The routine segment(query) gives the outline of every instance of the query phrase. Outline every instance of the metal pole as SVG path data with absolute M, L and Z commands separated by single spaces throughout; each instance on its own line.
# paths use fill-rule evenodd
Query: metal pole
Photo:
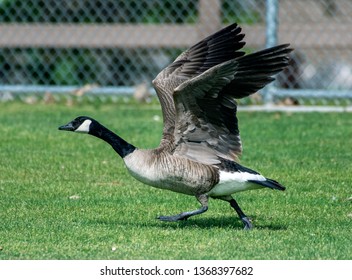
M 266 46 L 267 48 L 272 47 L 276 45 L 278 40 L 277 39 L 278 28 L 279 4 L 278 0 L 266 0 L 266 6 L 267 4 L 266 13 Z
M 277 37 L 278 33 L 279 1 L 277 0 L 266 0 L 266 46 L 267 48 L 272 47 L 276 45 L 278 41 Z M 275 85 L 271 84 L 265 88 L 264 93 L 264 100 L 265 104 L 269 104 L 273 102 L 273 96 L 272 91 L 274 90 L 274 86 Z

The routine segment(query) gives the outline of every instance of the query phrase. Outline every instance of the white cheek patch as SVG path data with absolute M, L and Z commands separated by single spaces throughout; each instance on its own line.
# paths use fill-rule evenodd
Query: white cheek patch
M 92 122 L 93 121 L 86 119 L 88 120 L 86 120 L 74 131 L 77 132 L 84 133 L 88 133 L 90 129 L 90 125 Z

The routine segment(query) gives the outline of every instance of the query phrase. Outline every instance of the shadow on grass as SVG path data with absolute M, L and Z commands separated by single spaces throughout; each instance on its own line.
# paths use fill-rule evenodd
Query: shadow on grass
M 232 217 L 228 217 L 222 218 L 199 218 L 191 220 L 175 222 L 166 222 L 158 221 L 151 226 L 158 227 L 162 227 L 160 228 L 166 227 L 171 228 L 169 227 L 178 228 L 189 228 L 187 227 L 193 228 L 195 227 L 203 229 L 219 228 L 235 230 L 243 230 L 244 225 L 241 221 L 236 218 Z M 274 231 L 287 230 L 287 227 L 282 225 L 276 225 L 272 224 L 264 225 L 256 225 L 254 220 L 253 223 L 254 229 L 261 230 L 269 230 Z
M 197 228 L 202 229 L 207 229 L 218 228 L 236 230 L 243 230 L 243 223 L 236 217 L 228 217 L 220 218 L 222 217 L 210 218 L 202 218 L 198 217 L 184 221 L 170 222 L 159 221 L 158 219 L 147 219 L 141 222 L 140 220 L 130 221 L 126 222 L 125 220 L 121 221 L 111 220 L 95 220 L 95 223 L 110 224 L 110 226 L 118 224 L 124 226 L 132 227 L 131 226 L 142 228 L 140 227 L 150 228 L 171 229 L 193 229 Z M 256 224 L 254 217 L 253 222 L 254 230 L 284 231 L 287 230 L 287 226 L 283 225 L 275 224 Z

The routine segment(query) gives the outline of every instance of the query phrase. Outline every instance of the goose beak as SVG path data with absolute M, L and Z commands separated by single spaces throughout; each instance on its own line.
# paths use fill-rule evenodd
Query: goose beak
M 67 124 L 59 127 L 58 129 L 60 130 L 73 131 L 74 131 L 74 128 L 71 122 Z

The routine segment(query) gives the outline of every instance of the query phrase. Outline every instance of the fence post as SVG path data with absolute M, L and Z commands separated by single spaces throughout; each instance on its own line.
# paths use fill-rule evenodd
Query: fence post
M 217 0 L 200 0 L 199 2 L 199 6 L 198 10 L 199 14 L 199 29 L 198 36 L 199 34 L 199 39 L 201 39 L 213 33 L 218 30 L 221 26 L 221 1 Z
M 276 45 L 278 41 L 277 37 L 278 31 L 279 5 L 279 1 L 277 0 L 266 0 L 266 48 L 272 47 Z M 273 98 L 274 84 L 269 84 L 264 90 L 264 102 L 265 104 L 269 104 L 273 102 Z

